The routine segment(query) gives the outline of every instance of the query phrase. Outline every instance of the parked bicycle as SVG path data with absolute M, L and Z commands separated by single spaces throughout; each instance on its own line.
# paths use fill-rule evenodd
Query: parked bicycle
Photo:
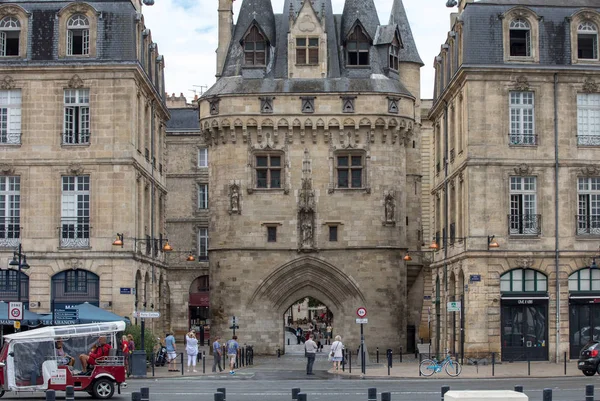
M 453 360 L 449 351 L 446 349 L 446 358 L 439 362 L 435 358 L 431 359 L 425 359 L 420 363 L 419 368 L 421 375 L 426 376 L 431 376 L 432 374 L 441 372 L 443 368 L 449 376 L 455 377 L 461 374 L 462 368 L 461 364 L 457 361 Z

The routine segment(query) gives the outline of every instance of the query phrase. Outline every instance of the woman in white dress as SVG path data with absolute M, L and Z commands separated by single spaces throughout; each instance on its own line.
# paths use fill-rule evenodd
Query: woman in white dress
M 336 371 L 339 370 L 339 365 L 340 363 L 343 359 L 343 354 L 344 346 L 341 340 L 341 336 L 337 335 L 335 338 L 335 340 L 331 346 L 330 357 L 333 362 L 333 367 Z

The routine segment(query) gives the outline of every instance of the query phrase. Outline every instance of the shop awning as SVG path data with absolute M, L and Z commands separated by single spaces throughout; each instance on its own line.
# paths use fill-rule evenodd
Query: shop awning
M 77 324 L 100 323 L 106 322 L 123 321 L 127 324 L 131 323 L 128 318 L 119 316 L 111 312 L 95 306 L 86 302 L 84 303 L 70 306 L 70 309 L 76 309 L 78 312 L 78 318 L 74 321 L 63 322 L 53 318 L 52 314 L 44 315 L 41 319 L 42 323 L 46 325 Z

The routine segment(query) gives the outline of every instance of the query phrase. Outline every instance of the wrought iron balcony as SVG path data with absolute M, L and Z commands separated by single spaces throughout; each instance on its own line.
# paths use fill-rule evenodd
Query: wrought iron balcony
M 531 236 L 537 236 L 541 235 L 541 229 L 542 215 L 538 214 L 508 214 L 509 235 L 516 235 Z
M 577 215 L 576 218 L 577 225 L 577 229 L 576 234 L 579 235 L 600 235 L 600 216 L 582 215 Z
M 62 145 L 88 145 L 90 142 L 90 132 L 77 133 L 75 132 L 67 132 L 62 134 Z
M 538 146 L 538 136 L 534 134 L 515 134 L 511 133 L 509 136 L 510 145 L 529 146 Z
M 600 146 L 600 135 L 577 135 L 577 144 L 583 146 Z
M 5 218 L 0 218 L 0 248 L 13 248 L 17 247 L 20 241 L 20 217 L 15 217 L 9 218 L 3 217 Z
M 17 133 L 11 132 L 13 133 L 5 132 L 0 132 L 0 144 L 19 145 L 21 144 L 21 132 Z
M 90 231 L 91 229 L 89 217 L 75 217 L 73 218 L 61 218 L 61 226 L 59 227 L 60 233 L 60 248 L 71 248 L 73 249 L 90 248 Z

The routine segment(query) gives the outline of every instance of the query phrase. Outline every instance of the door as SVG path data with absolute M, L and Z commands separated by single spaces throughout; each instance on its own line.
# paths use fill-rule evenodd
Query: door
M 502 336 L 501 340 L 502 350 L 502 361 L 522 361 L 526 360 L 537 361 L 544 361 L 548 360 L 548 341 L 547 318 L 547 300 L 541 300 L 525 299 L 523 300 L 503 300 L 501 321 L 502 327 Z
M 570 317 L 569 321 L 570 359 L 578 359 L 579 353 L 582 347 L 590 340 L 600 340 L 600 303 L 590 303 L 590 300 L 576 300 L 570 299 L 569 311 Z

